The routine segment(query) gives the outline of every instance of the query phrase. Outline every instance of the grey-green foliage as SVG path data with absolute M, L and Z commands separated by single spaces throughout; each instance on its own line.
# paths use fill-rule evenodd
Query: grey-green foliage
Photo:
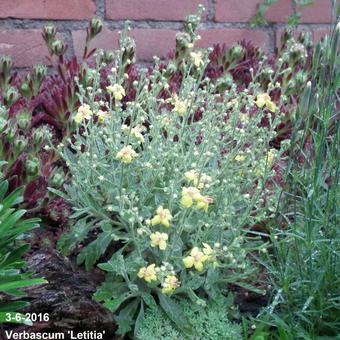
M 160 309 L 149 309 L 147 312 L 141 328 L 140 329 L 136 337 L 137 340 L 155 340 L 160 339 L 165 340 L 184 339 L 183 335 L 177 329 L 170 320 L 170 319 L 166 317 Z
M 85 243 L 76 259 L 88 269 L 111 252 L 111 258 L 97 266 L 107 273 L 107 278 L 94 297 L 115 314 L 119 336 L 128 333 L 143 314 L 144 303 L 149 307 L 156 295 L 162 308 L 183 332 L 189 324 L 179 314 L 172 297 L 166 294 L 188 296 L 194 303 L 199 297 L 214 296 L 227 290 L 227 284 L 233 284 L 262 293 L 260 289 L 250 285 L 255 279 L 256 268 L 248 255 L 256 250 L 263 250 L 267 245 L 258 237 L 248 238 L 249 227 L 274 216 L 279 191 L 275 183 L 276 170 L 272 167 L 283 151 L 272 149 L 270 141 L 277 136 L 276 127 L 283 121 L 283 115 L 270 113 L 278 112 L 286 102 L 284 97 L 274 103 L 259 85 L 257 72 L 248 88 L 240 92 L 234 83 L 228 91 L 218 92 L 215 85 L 203 75 L 208 62 L 209 50 L 191 52 L 182 62 L 184 75 L 177 93 L 170 92 L 160 61 L 156 57 L 153 71 L 149 76 L 146 69 L 141 69 L 139 79 L 133 82 L 136 95 L 133 101 L 121 104 L 127 86 L 122 53 L 127 49 L 123 33 L 120 48 L 115 55 L 107 89 L 103 91 L 99 86 L 104 65 L 97 55 L 97 68 L 93 71 L 94 85 L 86 88 L 80 86 L 79 100 L 82 104 L 77 112 L 72 112 L 72 118 L 80 125 L 68 146 L 60 145 L 56 149 L 67 164 L 71 180 L 65 188 L 66 194 L 50 190 L 66 197 L 74 211 L 72 218 L 76 219 L 69 233 L 59 241 L 59 248 L 68 255 L 81 243 Z M 152 243 L 152 238 L 161 232 L 167 239 L 164 248 Z M 191 255 L 196 252 L 203 261 L 190 265 Z M 169 291 L 167 285 L 169 277 L 178 281 Z M 146 267 L 155 271 L 148 279 L 145 275 Z M 274 72 L 270 72 L 271 85 L 276 84 Z M 196 121 L 195 114 L 200 111 L 203 115 Z M 161 94 L 164 90 L 169 98 L 164 99 Z M 267 127 L 262 124 L 263 119 L 269 122 Z M 266 98 L 266 107 L 260 102 Z M 257 114 L 244 114 L 256 110 Z M 207 254 L 203 256 L 202 247 Z
M 228 311 L 228 304 L 225 299 L 219 299 L 212 302 L 207 306 L 204 307 L 196 305 L 185 300 L 180 304 L 184 314 L 191 324 L 195 332 L 195 336 L 188 337 L 181 333 L 164 313 L 159 309 L 148 309 L 139 331 L 136 337 L 137 340 L 215 340 L 236 340 L 243 339 L 240 325 L 234 323 L 229 320 Z

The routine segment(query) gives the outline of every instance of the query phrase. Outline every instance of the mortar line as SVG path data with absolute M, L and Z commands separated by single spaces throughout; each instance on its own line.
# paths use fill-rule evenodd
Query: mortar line
M 82 30 L 87 28 L 89 20 L 60 20 L 18 19 L 0 19 L 0 29 L 41 29 L 48 24 L 54 24 L 59 32 L 65 32 L 71 30 Z M 272 28 L 278 28 L 287 27 L 287 24 L 283 23 L 273 23 L 253 29 L 248 22 L 226 22 L 222 23 L 220 22 L 206 21 L 201 23 L 200 28 L 208 29 L 209 28 L 243 28 L 255 30 L 264 30 Z M 183 26 L 183 21 L 172 21 L 150 20 L 129 20 L 132 28 L 169 29 L 181 29 Z M 299 23 L 296 28 L 299 29 L 321 29 L 330 27 L 333 23 Z M 102 20 L 105 26 L 110 29 L 120 29 L 124 28 L 126 20 Z
M 97 17 L 104 21 L 105 20 L 106 12 L 105 0 L 95 0 L 96 10 L 96 17 Z

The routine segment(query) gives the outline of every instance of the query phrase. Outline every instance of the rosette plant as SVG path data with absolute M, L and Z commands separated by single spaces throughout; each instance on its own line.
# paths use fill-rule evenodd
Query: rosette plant
M 39 65 L 25 75 L 17 75 L 12 69 L 12 60 L 7 57 L 1 57 L 0 62 L 0 157 L 7 162 L 3 169 L 4 175 L 9 182 L 9 186 L 11 191 L 25 184 L 23 208 L 30 210 L 31 214 L 38 214 L 42 217 L 47 217 L 49 223 L 55 222 L 64 224 L 69 214 L 69 207 L 46 191 L 48 187 L 61 188 L 66 176 L 67 170 L 65 166 L 51 149 L 45 147 L 48 139 L 52 138 L 54 143 L 64 142 L 72 136 L 76 126 L 70 115 L 79 105 L 77 94 L 78 89 L 76 79 L 85 87 L 91 85 L 91 70 L 86 61 L 95 50 L 89 50 L 89 42 L 101 31 L 102 23 L 97 19 L 92 19 L 87 30 L 86 42 L 82 62 L 78 62 L 76 57 L 66 58 L 67 45 L 57 38 L 56 29 L 50 25 L 45 26 L 42 34 L 48 48 L 49 54 L 48 58 L 55 72 L 48 76 L 46 66 Z M 110 62 L 110 52 L 108 51 L 102 57 L 106 62 Z
M 257 74 L 251 75 L 254 79 L 244 91 L 239 92 L 235 83 L 226 91 L 217 90 L 214 84 L 203 78 L 209 55 L 208 50 L 195 50 L 195 55 L 190 54 L 182 61 L 183 77 L 177 93 L 169 90 L 166 74 L 172 64 L 161 67 L 157 58 L 151 74 L 142 68 L 139 80 L 132 83 L 136 93 L 134 101 L 126 100 L 127 84 L 124 61 L 125 44 L 132 44 L 124 32 L 120 40 L 120 49 L 116 52 L 107 88 L 104 92 L 100 86 L 102 64 L 98 53 L 92 88 L 83 88 L 80 84 L 79 99 L 81 106 L 71 115 L 78 125 L 76 134 L 68 147 L 60 146 L 56 149 L 67 164 L 71 177 L 64 194 L 53 189 L 51 191 L 59 194 L 74 208 L 73 218 L 77 219 L 70 231 L 60 240 L 59 246 L 66 254 L 74 251 L 79 244 L 78 264 L 84 263 L 87 269 L 98 263 L 99 268 L 108 273 L 94 297 L 115 313 L 120 335 L 130 332 L 134 323 L 136 333 L 146 306 L 153 307 L 158 303 L 168 316 L 184 333 L 193 335 L 194 331 L 181 313 L 175 301 L 184 296 L 199 304 L 205 304 L 205 300 L 227 292 L 230 284 L 263 293 L 250 283 L 256 279 L 256 267 L 250 255 L 257 250 L 266 251 L 266 244 L 250 230 L 253 225 L 274 217 L 278 191 L 273 167 L 287 143 L 282 143 L 282 151 L 271 149 L 270 142 L 276 135 L 275 129 L 282 119 L 280 112 L 284 102 L 278 100 L 274 102 L 268 93 L 264 93 L 256 81 Z M 165 100 L 164 91 L 168 92 Z

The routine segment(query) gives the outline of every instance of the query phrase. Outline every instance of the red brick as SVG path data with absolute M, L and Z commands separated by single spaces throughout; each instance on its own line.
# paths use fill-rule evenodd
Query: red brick
M 318 43 L 325 35 L 329 35 L 331 34 L 331 30 L 329 29 L 322 29 L 320 30 L 314 30 L 313 33 L 313 39 L 314 43 Z
M 41 35 L 41 30 L 17 29 L 19 30 L 6 30 L 0 31 L 0 55 L 6 55 L 12 57 L 15 67 L 25 67 L 34 65 L 38 63 L 47 63 L 46 56 L 48 55 L 48 51 L 44 42 Z
M 124 20 L 128 19 L 133 20 L 158 20 L 179 21 L 184 19 L 186 15 L 196 13 L 199 4 L 207 5 L 207 0 L 106 0 L 106 17 L 115 20 Z
M 263 1 L 261 0 L 216 0 L 215 9 L 215 20 L 218 22 L 247 22 L 255 15 L 257 6 Z
M 255 15 L 259 4 L 263 3 L 263 0 L 216 0 L 215 11 L 215 20 L 218 22 L 247 22 L 251 20 Z M 279 0 L 276 4 L 271 6 L 267 11 L 266 16 L 267 19 L 272 22 L 285 22 L 288 15 L 292 14 L 291 4 L 291 0 Z
M 301 14 L 301 18 L 300 22 L 303 23 L 328 23 L 332 22 L 332 10 L 331 1 L 329 0 L 314 0 L 314 4 L 313 5 L 302 7 L 304 8 L 298 7 L 297 10 L 302 13 Z M 338 0 L 336 5 L 336 9 L 339 4 L 340 4 L 340 0 Z
M 197 45 L 200 47 L 211 47 L 215 44 L 225 44 L 229 46 L 234 44 L 242 40 L 253 41 L 254 45 L 262 47 L 264 50 L 269 51 L 270 49 L 270 40 L 268 35 L 266 32 L 259 30 L 244 29 L 230 28 L 224 28 L 222 29 L 213 29 L 201 30 L 200 34 L 202 38 Z
M 95 15 L 96 7 L 93 0 L 0 0 L 0 18 L 16 18 L 39 19 L 55 19 L 70 20 L 89 19 Z
M 266 13 L 266 17 L 269 22 L 286 23 L 288 19 L 288 17 L 292 15 L 294 13 L 293 11 L 292 4 L 292 0 L 278 0 L 275 4 L 269 7 Z
M 154 55 L 161 57 L 166 57 L 167 54 L 175 48 L 176 42 L 176 35 L 177 31 L 168 29 L 136 29 L 132 31 L 132 36 L 135 38 L 137 47 L 137 56 L 138 60 L 147 61 L 151 60 Z
M 90 45 L 90 49 L 95 48 L 107 50 L 116 50 L 118 46 L 118 30 L 114 30 L 112 31 L 107 29 L 103 29 L 101 33 L 93 39 Z M 73 45 L 75 54 L 79 59 L 82 57 L 85 44 L 86 35 L 86 31 L 82 30 L 72 32 Z
M 151 61 L 153 56 L 156 55 L 162 57 L 166 56 L 169 52 L 175 48 L 175 37 L 177 32 L 175 30 L 163 29 L 133 29 L 130 33 L 136 42 L 136 53 L 138 61 Z M 112 50 L 118 48 L 118 30 L 112 30 L 105 29 L 99 36 L 94 39 L 91 45 L 93 47 Z M 85 31 L 74 31 L 72 34 L 75 52 L 78 57 L 81 57 L 83 50 L 86 33 Z

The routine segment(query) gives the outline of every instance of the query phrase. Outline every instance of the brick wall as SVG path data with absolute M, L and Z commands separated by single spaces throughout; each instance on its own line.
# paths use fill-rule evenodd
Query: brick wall
M 13 56 L 16 67 L 26 67 L 36 63 L 46 61 L 45 57 L 47 52 L 41 36 L 41 28 L 48 23 L 53 22 L 69 47 L 69 53 L 80 54 L 84 39 L 88 20 L 94 16 L 101 18 L 105 23 L 105 28 L 99 37 L 94 41 L 93 46 L 108 49 L 114 49 L 117 45 L 117 39 L 118 31 L 124 27 L 124 21 L 129 18 L 132 28 L 131 33 L 137 41 L 137 56 L 140 61 L 148 61 L 155 55 L 162 56 L 175 47 L 175 33 L 182 28 L 182 21 L 187 14 L 195 12 L 200 2 L 206 7 L 206 12 L 201 29 L 201 37 L 200 46 L 205 47 L 211 46 L 216 43 L 224 43 L 231 44 L 242 39 L 252 40 L 256 44 L 261 46 L 269 52 L 273 52 L 277 46 L 280 33 L 284 28 L 287 17 L 297 9 L 292 7 L 291 0 L 278 0 L 277 4 L 268 11 L 267 18 L 270 23 L 267 27 L 256 29 L 251 29 L 248 23 L 256 11 L 256 7 L 263 0 L 0 0 L 0 54 Z M 331 0 L 314 0 L 315 5 L 302 9 L 301 23 L 297 29 L 312 32 L 314 40 L 318 40 L 329 30 L 331 21 Z

